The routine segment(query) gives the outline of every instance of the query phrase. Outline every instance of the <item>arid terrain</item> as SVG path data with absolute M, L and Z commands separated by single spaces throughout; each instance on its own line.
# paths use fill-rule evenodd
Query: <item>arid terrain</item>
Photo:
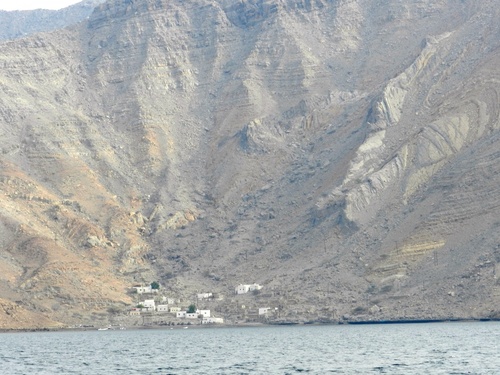
M 249 309 L 278 306 L 281 321 L 344 321 L 406 319 L 473 319 L 500 318 L 500 96 L 500 0 L 313 0 L 109 0 L 97 6 L 89 18 L 63 29 L 0 42 L 0 328 L 39 328 L 102 323 L 125 315 L 138 302 L 129 287 L 159 281 L 163 292 L 187 307 L 197 293 L 212 292 L 225 297 L 214 309 L 229 322 L 242 321 Z M 255 282 L 263 286 L 260 293 L 236 297 L 234 287 Z

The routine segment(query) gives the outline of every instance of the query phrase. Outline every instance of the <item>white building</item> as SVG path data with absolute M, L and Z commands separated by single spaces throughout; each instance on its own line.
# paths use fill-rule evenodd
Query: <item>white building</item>
M 195 312 L 199 315 L 201 315 L 204 317 L 202 318 L 206 318 L 210 317 L 211 313 L 210 315 L 210 310 L 198 310 Z
M 259 308 L 258 312 L 259 316 L 263 315 L 267 315 L 268 313 L 271 309 L 270 307 L 266 307 L 264 308 Z
M 243 294 L 248 293 L 249 289 L 249 287 L 250 286 L 241 284 L 236 287 L 235 292 L 237 294 Z
M 167 305 L 157 305 L 156 307 L 156 311 L 161 312 L 169 312 L 169 306 Z
M 134 287 L 135 291 L 136 289 L 137 294 L 151 293 L 152 288 L 149 286 L 144 287 L 140 286 L 142 287 Z
M 204 318 L 209 318 L 210 316 L 210 310 L 196 310 L 196 312 L 192 313 L 188 313 L 185 311 L 180 311 L 176 313 L 176 317 L 178 318 L 195 319 L 199 318 L 201 316 Z
M 148 286 L 134 287 L 134 289 L 136 289 L 137 294 L 145 294 L 158 293 L 158 289 L 153 289 L 150 285 Z
M 141 304 L 145 307 L 143 308 L 153 309 L 154 311 L 155 307 L 155 303 L 154 299 L 147 299 L 140 303 Z
M 197 300 L 209 299 L 213 297 L 213 293 L 201 293 L 197 294 Z
M 202 323 L 203 324 L 223 324 L 224 322 L 223 318 L 209 317 L 205 318 L 203 318 Z
M 238 285 L 235 289 L 235 293 L 238 294 L 245 294 L 253 291 L 262 289 L 262 286 L 254 283 L 255 284 L 242 284 Z
M 181 312 L 181 308 L 179 307 L 170 307 L 169 311 L 172 313 L 176 313 Z

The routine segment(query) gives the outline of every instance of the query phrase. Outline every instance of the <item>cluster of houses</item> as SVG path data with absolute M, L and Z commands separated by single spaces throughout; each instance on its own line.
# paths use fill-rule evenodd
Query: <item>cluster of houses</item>
M 175 318 L 182 319 L 200 319 L 202 324 L 220 324 L 224 322 L 223 318 L 212 317 L 210 310 L 205 310 L 197 309 L 194 311 L 180 308 L 178 305 L 181 301 L 172 298 L 168 298 L 164 296 L 160 297 L 151 298 L 138 302 L 137 306 L 130 311 L 130 315 L 135 316 L 139 316 L 142 314 L 155 313 L 171 313 Z M 235 289 L 235 294 L 240 295 L 261 290 L 264 287 L 255 283 L 253 284 L 240 284 Z M 146 286 L 137 286 L 133 287 L 135 293 L 139 295 L 148 294 L 150 295 L 159 293 L 159 287 L 154 288 L 153 284 Z M 215 298 L 214 293 L 199 293 L 196 295 L 197 301 L 210 300 Z M 271 309 L 270 307 L 258 308 L 258 317 L 267 316 Z
M 150 313 L 154 312 L 163 313 L 172 313 L 176 318 L 189 319 L 201 319 L 201 324 L 221 324 L 224 322 L 223 318 L 213 317 L 211 315 L 210 310 L 202 310 L 198 309 L 194 312 L 189 312 L 174 305 L 181 301 L 170 298 L 164 297 L 159 298 L 161 303 L 157 304 L 155 299 L 146 299 L 138 303 L 137 306 L 130 311 L 130 315 L 135 316 L 139 316 L 143 313 Z M 153 289 L 148 286 L 144 287 L 134 287 L 138 295 L 139 294 L 149 294 L 158 293 L 158 289 Z M 198 300 L 209 299 L 213 297 L 212 293 L 197 294 Z

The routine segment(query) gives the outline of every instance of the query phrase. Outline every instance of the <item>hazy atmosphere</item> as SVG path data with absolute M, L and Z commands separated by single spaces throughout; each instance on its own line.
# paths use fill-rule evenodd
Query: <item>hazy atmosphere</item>
M 10 11 L 15 10 L 20 10 L 43 9 L 59 9 L 79 2 L 79 0 L 0 0 L 0 10 L 6 10 Z

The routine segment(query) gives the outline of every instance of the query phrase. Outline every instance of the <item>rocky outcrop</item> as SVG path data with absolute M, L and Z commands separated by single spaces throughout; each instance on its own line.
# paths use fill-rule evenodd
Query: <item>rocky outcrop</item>
M 247 152 L 254 153 L 265 153 L 282 147 L 282 140 L 276 130 L 274 132 L 266 127 L 258 118 L 245 125 L 240 134 L 240 144 L 242 149 Z
M 411 90 L 417 87 L 425 74 L 425 70 L 439 47 L 438 43 L 449 37 L 449 33 L 435 38 L 429 38 L 425 43 L 425 47 L 415 61 L 401 74 L 389 81 L 382 93 L 369 110 L 366 124 L 369 130 L 365 140 L 359 147 L 351 163 L 350 168 L 343 183 L 331 193 L 331 198 L 336 199 L 341 196 L 346 202 L 345 214 L 347 218 L 354 222 L 366 224 L 366 212 L 373 206 L 375 212 L 383 207 L 379 199 L 387 189 L 401 183 L 408 167 L 415 167 L 414 158 L 407 145 L 402 145 L 400 149 L 391 155 L 387 155 L 386 144 L 388 143 L 386 139 L 388 129 L 398 125 L 402 115 L 406 97 Z M 431 158 L 437 157 L 428 149 L 419 155 L 425 155 Z M 416 164 L 428 167 L 432 164 L 422 160 Z M 321 205 L 331 204 L 322 200 Z M 411 180 L 418 177 L 405 177 Z M 347 194 L 341 192 L 347 190 Z M 436 170 L 439 166 L 434 165 Z

